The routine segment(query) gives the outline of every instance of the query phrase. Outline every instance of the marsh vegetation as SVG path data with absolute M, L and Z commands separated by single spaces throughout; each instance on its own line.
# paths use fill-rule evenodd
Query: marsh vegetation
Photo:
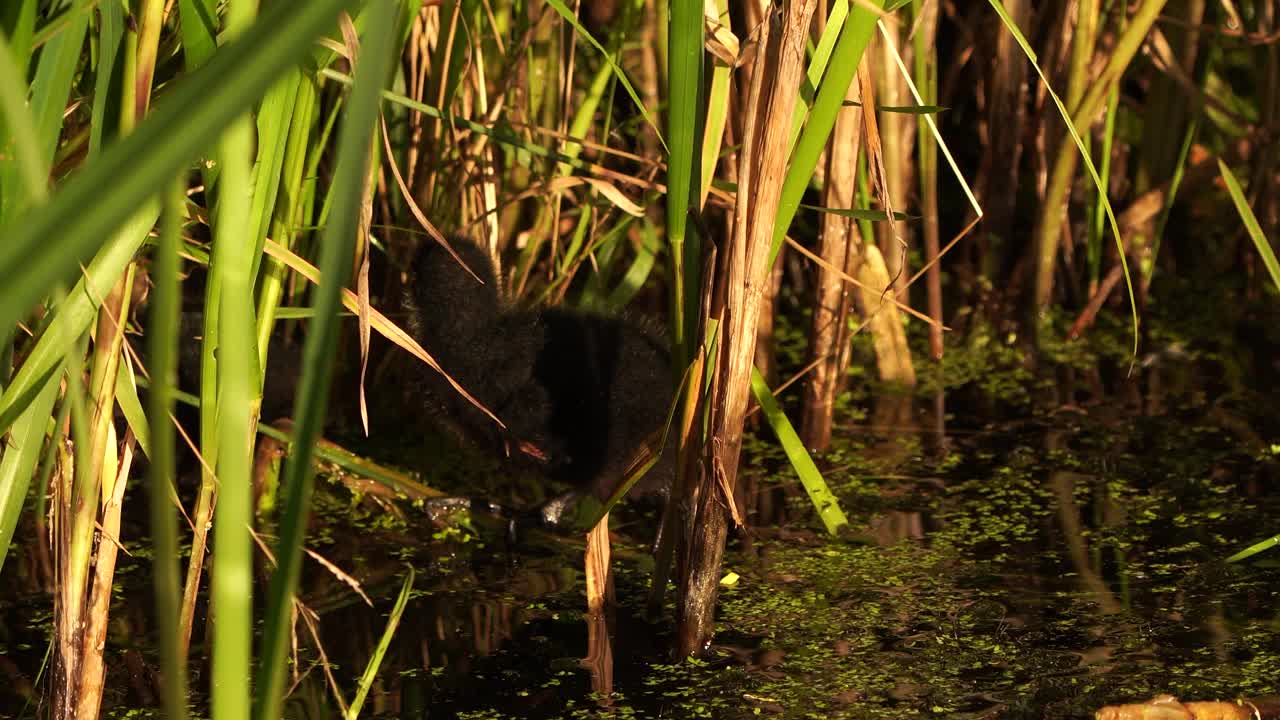
M 422 717 L 1073 716 L 1167 692 L 1184 699 L 1250 698 L 1265 716 L 1280 668 L 1274 553 L 1236 554 L 1277 533 L 1280 159 L 1280 11 L 1274 1 L 904 0 L 670 1 L 311 0 L 307 2 L 8 0 L 0 10 L 0 588 L 0 716 Z M 508 528 L 511 515 L 552 507 L 557 527 Z

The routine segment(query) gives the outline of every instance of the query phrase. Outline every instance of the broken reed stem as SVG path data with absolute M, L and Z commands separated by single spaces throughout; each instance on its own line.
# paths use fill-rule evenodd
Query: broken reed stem
M 613 581 L 610 564 L 611 552 L 609 533 L 609 516 L 606 512 L 598 523 L 587 533 L 585 556 L 585 575 L 588 612 L 593 615 L 600 614 L 614 604 Z
M 704 466 L 689 490 L 683 554 L 677 647 L 681 654 L 691 654 L 706 646 L 712 634 L 715 603 L 728 523 L 727 504 L 732 503 L 750 384 L 760 306 L 768 278 L 770 248 L 781 187 L 785 172 L 791 120 L 805 63 L 804 47 L 816 0 L 792 0 L 768 15 L 760 27 L 759 50 L 753 65 L 747 107 L 743 153 L 732 235 L 725 250 L 725 268 L 714 280 L 724 292 L 717 290 L 711 316 L 719 319 L 717 349 L 709 398 L 709 431 Z
M 587 597 L 588 652 L 581 662 L 591 674 L 593 692 L 598 695 L 603 706 L 610 705 L 613 685 L 613 666 L 611 640 L 609 630 L 612 620 L 612 611 L 615 606 L 614 584 L 610 561 L 609 514 L 605 513 L 598 523 L 587 533 L 584 563 Z

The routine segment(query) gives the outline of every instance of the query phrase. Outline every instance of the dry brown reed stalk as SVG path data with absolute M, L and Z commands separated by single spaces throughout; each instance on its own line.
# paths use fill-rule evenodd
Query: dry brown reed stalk
M 761 310 L 757 328 L 757 337 L 754 364 L 771 387 L 777 383 L 778 375 L 775 347 L 775 318 L 779 293 L 781 289 L 787 257 L 787 246 L 783 244 L 770 270 L 761 304 Z
M 482 245 L 495 254 L 499 237 L 498 208 L 498 187 L 496 177 L 496 166 L 493 160 L 494 149 L 489 145 L 487 136 L 480 135 L 469 145 L 462 171 L 465 176 L 479 175 L 480 180 L 470 184 L 476 197 L 478 219 L 483 221 L 485 230 Z M 487 91 L 488 80 L 486 76 L 484 55 L 480 37 L 476 35 L 472 52 L 475 58 L 472 88 L 476 95 L 476 115 L 492 120 L 500 114 L 504 106 L 504 95 L 496 96 L 491 104 Z
M 764 295 L 761 301 L 760 314 L 757 324 L 757 336 L 754 363 L 770 386 L 777 383 L 776 355 L 774 343 L 774 329 L 778 295 L 780 291 L 784 268 L 787 261 L 787 251 L 784 245 L 775 257 L 764 288 Z M 747 28 L 756 28 L 763 20 L 763 15 L 770 6 L 766 3 L 746 3 Z M 743 103 L 747 102 L 750 87 L 748 83 L 738 82 L 740 94 L 736 97 Z M 739 160 L 741 153 L 731 153 L 726 157 L 735 162 Z M 729 234 L 733 232 L 733 219 L 729 218 Z M 739 125 L 737 136 L 741 137 L 744 128 Z M 741 501 L 744 488 L 740 488 L 737 497 Z M 751 48 L 748 48 L 746 57 L 750 57 Z M 739 63 L 745 55 L 739 54 Z
M 880 306 L 899 292 L 890 292 L 891 287 L 902 280 L 905 259 L 898 264 L 898 273 L 892 273 L 880 249 L 875 244 L 867 243 L 858 270 L 860 285 L 861 310 L 871 329 L 880 379 L 912 387 L 916 382 L 914 366 L 901 320 L 891 308 L 886 312 L 880 312 Z M 888 238 L 894 254 L 905 254 L 905 244 L 898 232 L 895 218 L 894 192 L 888 186 L 893 181 L 884 162 L 882 138 L 878 128 L 877 101 L 868 61 L 864 55 L 857 74 L 862 101 L 863 131 L 868 161 L 868 175 L 888 216 L 878 232 L 882 243 Z
M 558 22 L 553 24 L 557 32 L 550 45 L 553 49 L 544 56 L 545 62 L 554 67 L 554 75 L 549 74 L 548 87 L 541 120 L 545 126 L 553 126 L 559 134 L 566 135 L 572 106 L 576 65 L 576 46 L 574 29 L 565 23 Z M 538 219 L 534 224 L 532 250 L 526 251 L 525 256 L 531 269 L 538 252 L 538 245 L 544 242 L 549 244 L 548 254 L 554 261 L 547 268 L 555 268 L 554 259 L 560 254 L 561 223 L 564 195 L 563 191 L 553 190 L 543 196 Z M 527 287 L 526 283 L 533 273 L 526 270 L 520 274 L 519 294 L 523 294 Z
M 113 422 L 117 373 L 123 353 L 124 333 L 123 319 L 129 315 L 136 265 L 131 263 L 100 306 L 93 350 L 88 399 L 92 400 L 92 413 L 86 418 L 72 417 L 72 422 L 89 422 L 75 440 L 88 443 L 72 462 L 68 452 L 57 487 L 59 499 L 52 507 L 56 530 L 54 555 L 58 558 L 58 600 L 55 604 L 56 649 L 54 690 L 54 717 L 96 717 L 101 698 L 104 673 L 103 654 L 119 523 L 119 506 L 132 456 L 132 433 L 128 434 L 123 447 L 119 449 Z M 65 402 L 82 390 L 68 382 Z
M 919 162 L 920 210 L 922 217 L 921 229 L 926 267 L 926 287 L 928 315 L 935 321 L 929 328 L 930 353 L 934 360 L 941 360 L 944 350 L 942 327 L 943 311 L 939 215 L 938 162 L 938 141 L 931 132 L 931 119 L 926 116 L 917 119 L 917 142 Z M 936 105 L 938 90 L 937 86 L 938 64 L 936 41 L 938 26 L 938 3 L 925 2 L 913 28 L 916 73 L 925 104 Z M 940 391 L 936 401 L 940 406 L 943 401 Z
M 403 61 L 405 65 L 405 92 L 408 97 L 421 100 L 426 84 L 427 69 L 429 65 L 429 36 L 427 32 L 431 9 L 428 5 L 421 8 L 409 28 L 409 36 L 403 55 Z M 407 120 L 409 141 L 405 153 L 406 160 L 404 174 L 410 186 L 415 186 L 420 163 L 423 159 L 423 142 L 424 128 L 427 118 L 419 113 L 408 113 Z
M 87 606 L 75 710 L 75 718 L 93 719 L 98 717 L 102 699 L 105 679 L 104 653 L 116 559 L 120 548 L 119 539 L 124 494 L 136 444 L 132 431 L 126 430 L 118 467 L 110 493 L 104 497 L 100 534 L 94 565 L 94 579 L 89 604 Z
M 897 112 L 881 111 L 875 114 L 877 126 L 864 121 L 867 133 L 878 132 L 882 170 L 880 195 L 890 219 L 876 225 L 877 242 L 892 278 L 904 277 L 910 272 L 905 251 L 911 241 L 910 226 L 892 220 L 893 210 L 907 207 L 907 192 L 912 187 L 914 175 L 913 149 L 916 132 L 916 116 Z M 871 57 L 875 58 L 874 65 L 868 66 L 874 77 L 876 104 L 895 107 L 910 105 L 910 99 L 893 57 L 895 53 L 901 54 L 907 65 L 911 64 L 911 45 L 902 43 L 904 31 L 901 24 L 894 24 L 873 40 Z M 903 284 L 895 284 L 894 293 L 905 302 L 909 290 Z M 869 103 L 864 106 L 864 113 L 871 114 L 876 105 Z M 874 148 L 875 143 L 868 143 L 868 149 Z
M 53 656 L 52 711 L 51 716 L 57 718 L 68 717 L 75 698 L 79 666 L 81 662 L 79 635 L 80 622 L 79 611 L 81 596 L 66 581 L 70 565 L 72 501 L 76 460 L 70 442 L 63 442 L 55 450 L 57 458 L 51 484 L 50 515 L 51 542 L 56 581 L 54 603 L 54 630 L 57 649 Z
M 978 125 L 984 150 L 978 171 L 977 184 L 986 214 L 982 222 L 983 232 L 982 246 L 987 246 L 986 237 L 996 238 L 1007 242 L 1012 240 L 1018 193 L 1012 190 L 1018 186 L 1022 161 L 1024 130 L 1027 119 L 1028 68 L 1025 57 L 1012 36 L 997 25 L 991 28 L 994 35 L 991 42 L 978 45 L 978 53 L 985 47 L 991 47 L 983 89 L 986 106 Z M 1004 5 L 1020 27 L 1030 27 L 1032 10 L 1030 0 L 1008 0 Z
M 835 268 L 843 268 L 846 275 L 855 274 L 862 243 L 856 220 L 834 213 L 823 215 L 818 253 L 834 268 L 816 267 L 815 294 L 809 356 L 814 368 L 804 388 L 800 435 L 808 449 L 821 451 L 829 447 L 835 398 L 842 388 L 850 350 L 848 320 L 851 304 L 850 289 Z M 854 204 L 862 126 L 862 113 L 856 106 L 841 109 L 834 125 L 829 146 L 823 204 L 830 208 L 851 208 Z M 859 96 L 856 84 L 851 84 L 845 100 L 857 101 Z
M 687 489 L 688 514 L 685 518 L 677 651 L 683 654 L 697 653 L 711 637 L 720 570 L 736 481 L 760 307 L 768 277 L 770 245 L 786 163 L 791 120 L 805 63 L 804 48 L 816 0 L 794 0 L 770 11 L 759 29 L 759 48 L 752 67 L 738 189 L 732 234 L 723 250 L 723 270 L 713 281 L 718 286 L 711 315 L 718 320 L 718 336 L 708 401 L 709 419 L 704 468 Z
M 1084 308 L 1073 323 L 1066 336 L 1068 340 L 1078 340 L 1093 323 L 1102 307 L 1110 295 L 1118 285 L 1123 276 L 1123 266 L 1116 263 L 1098 285 Z
M 357 320 L 357 333 L 359 341 L 359 360 L 360 366 L 357 392 L 362 428 L 366 436 L 370 433 L 365 385 L 369 357 L 371 336 L 370 327 L 371 298 L 369 281 L 371 257 L 370 227 L 372 223 L 375 186 L 374 179 L 380 175 L 379 168 L 370 167 L 364 178 L 356 237 L 354 241 L 354 279 L 358 301 Z M 353 63 L 358 62 L 359 40 L 355 29 L 346 13 L 340 15 L 340 24 Z M 375 129 L 373 143 L 376 148 L 378 131 Z
M 137 265 L 131 263 L 125 273 L 115 285 L 99 311 L 91 377 L 91 398 L 94 403 L 91 424 L 91 463 L 86 476 L 95 492 L 105 472 L 114 475 L 115 468 L 106 466 L 108 446 L 114 444 L 115 439 L 113 426 L 115 387 L 125 334 L 124 321 L 128 316 L 133 296 L 133 286 Z
M 453 55 L 458 34 L 466 31 L 461 28 L 462 2 L 433 7 L 436 16 L 434 44 L 435 53 L 430 59 L 431 64 L 424 93 L 428 103 L 442 110 L 447 109 L 446 95 L 450 81 L 449 70 L 453 63 Z M 445 147 L 445 140 L 448 128 L 442 119 L 426 119 L 425 141 L 428 147 L 436 148 Z M 418 199 L 430 201 L 436 197 L 438 185 L 441 179 L 438 174 L 440 167 L 437 160 L 436 171 L 423 176 L 424 185 Z
M 208 534 L 212 527 L 211 520 L 217 501 L 216 482 L 202 482 L 197 498 L 195 511 L 192 515 L 193 524 L 192 547 L 183 589 L 181 610 L 179 618 L 179 656 L 184 657 L 188 656 L 200 586 L 200 581 L 208 548 Z M 207 463 L 202 459 L 201 466 L 205 475 L 210 478 L 215 477 L 212 468 L 213 457 L 209 457 Z
M 565 57 L 565 42 L 572 43 L 574 38 L 571 27 L 566 38 L 564 23 L 553 22 L 557 12 L 549 5 L 542 3 L 536 13 L 530 8 L 528 47 L 530 58 L 519 66 L 521 73 L 521 87 L 525 102 L 522 108 L 512 108 L 514 117 L 534 126 L 563 128 L 561 118 L 569 111 L 559 103 L 567 79 L 561 59 Z M 519 241 L 523 246 L 519 260 L 513 264 L 513 278 L 508 287 L 513 297 L 523 297 L 535 268 L 535 262 L 545 244 L 551 244 L 551 257 L 556 255 L 557 223 L 560 206 L 557 194 L 544 194 L 527 210 L 533 214 L 531 222 L 527 217 L 514 222 L 510 230 L 514 236 L 516 227 L 523 227 Z M 537 169 L 520 168 L 513 173 L 513 187 L 522 189 L 537 180 Z
M 872 288 L 888 288 L 891 282 L 890 274 L 878 247 L 867 243 L 858 272 L 860 282 L 859 297 L 861 309 L 871 332 L 880 380 L 912 388 L 916 383 L 916 377 L 904 329 L 900 318 L 893 308 L 885 306 L 887 292 Z

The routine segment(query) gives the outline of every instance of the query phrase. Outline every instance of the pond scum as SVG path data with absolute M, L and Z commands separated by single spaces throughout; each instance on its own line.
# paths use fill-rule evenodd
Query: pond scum
M 1278 717 L 1276 586 L 1280 268 L 1273 247 L 1280 222 L 1280 18 L 1274 1 L 1028 0 L 516 1 L 7 0 L 0 9 L 0 669 L 0 717 L 750 717 Z M 464 235 L 493 262 L 506 318 L 579 319 L 576 350 L 547 349 L 556 332 L 495 332 L 501 352 L 470 374 L 459 295 L 410 309 L 403 297 L 440 297 L 413 276 L 412 258 Z M 609 328 L 634 328 L 671 360 L 631 365 Z M 506 372 L 560 380 L 512 384 Z

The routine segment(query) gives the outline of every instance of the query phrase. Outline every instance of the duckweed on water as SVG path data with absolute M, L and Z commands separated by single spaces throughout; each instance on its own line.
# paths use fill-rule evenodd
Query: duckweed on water
M 615 579 L 621 604 L 613 634 L 614 694 L 598 697 L 581 663 L 588 642 L 582 611 L 581 541 L 539 537 L 512 552 L 485 520 L 435 529 L 418 509 L 353 492 L 339 483 L 319 483 L 310 546 L 357 579 L 378 607 L 372 611 L 328 571 L 310 574 L 301 598 L 319 617 L 320 631 L 340 684 L 365 663 L 406 562 L 422 577 L 382 674 L 386 693 L 422 697 L 434 716 L 469 718 L 709 718 L 1090 717 L 1098 707 L 1168 692 L 1186 698 L 1229 698 L 1270 693 L 1280 672 L 1280 571 L 1272 561 L 1225 567 L 1220 560 L 1271 528 L 1280 500 L 1263 491 L 1280 469 L 1265 404 L 1234 396 L 1207 410 L 1182 409 L 1165 418 L 1134 418 L 1093 408 L 955 434 L 941 451 L 914 435 L 846 429 L 820 461 L 854 522 L 875 544 L 831 540 L 820 533 L 784 461 L 768 443 L 750 443 L 745 461 L 763 491 L 788 499 L 790 525 L 756 529 L 749 551 L 731 550 L 725 564 L 742 578 L 722 591 L 716 641 L 705 659 L 668 660 L 670 617 L 651 624 L 640 621 L 651 564 L 645 560 L 653 519 L 624 507 L 616 516 Z M 119 603 L 134 602 L 146 548 L 121 564 Z M 4 646 L 28 655 L 39 650 L 35 631 Z M 299 693 L 326 698 L 322 675 L 313 672 Z M 305 642 L 298 661 L 307 668 L 319 659 Z
M 1274 516 L 1276 500 L 1245 492 L 1251 481 L 1275 472 L 1276 458 L 1266 443 L 1242 452 L 1237 436 L 1204 414 L 1125 421 L 1098 412 L 1022 422 L 955 438 L 945 452 L 930 456 L 914 435 L 909 443 L 868 435 L 842 437 L 821 460 L 843 502 L 879 542 L 873 545 L 831 540 L 809 530 L 810 516 L 798 500 L 790 527 L 758 531 L 750 557 L 731 551 L 726 562 L 742 579 L 722 591 L 716 644 L 705 660 L 669 661 L 661 654 L 670 619 L 653 627 L 637 622 L 648 577 L 643 521 L 618 524 L 641 542 L 616 547 L 615 577 L 621 602 L 614 644 L 615 692 L 607 701 L 591 693 L 586 671 L 577 663 L 585 648 L 581 601 L 580 544 L 553 544 L 520 554 L 515 570 L 473 540 L 472 529 L 445 530 L 430 544 L 422 533 L 404 559 L 431 565 L 435 586 L 416 600 L 415 621 L 433 649 L 429 683 L 434 704 L 459 718 L 705 717 L 890 718 L 917 716 L 1087 717 L 1104 704 L 1141 699 L 1163 691 L 1197 699 L 1269 693 L 1280 670 L 1277 569 L 1221 566 L 1216 562 L 1253 535 L 1260 519 Z M 770 493 L 794 482 L 769 445 L 750 445 L 747 464 Z M 407 527 L 368 516 L 360 524 L 394 535 Z M 351 499 L 330 499 L 339 516 L 354 509 Z M 482 526 L 474 538 L 493 535 Z
M 1231 697 L 1272 692 L 1280 670 L 1275 577 L 1218 569 L 1213 565 L 1266 508 L 1262 498 L 1240 498 L 1241 476 L 1266 470 L 1252 463 L 1223 474 L 1221 464 L 1243 461 L 1226 443 L 1207 443 L 1200 427 L 1155 422 L 1130 428 L 1078 428 L 1066 434 L 1066 446 L 1038 453 L 1032 443 L 989 453 L 979 444 L 945 475 L 946 491 L 919 503 L 929 533 L 881 548 L 827 543 L 805 546 L 771 540 L 758 550 L 766 564 L 722 596 L 721 639 L 746 670 L 742 698 L 788 717 L 890 717 L 997 712 L 1001 717 L 1088 716 L 1100 705 L 1167 691 L 1185 697 Z M 1068 449 L 1075 444 L 1107 449 L 1103 457 L 1083 457 Z M 1183 451 L 1135 454 L 1153 439 Z M 684 683 L 696 683 L 697 668 L 685 667 Z M 1075 516 L 1078 541 L 1063 536 Z M 1035 437 L 1023 431 L 1001 439 Z

